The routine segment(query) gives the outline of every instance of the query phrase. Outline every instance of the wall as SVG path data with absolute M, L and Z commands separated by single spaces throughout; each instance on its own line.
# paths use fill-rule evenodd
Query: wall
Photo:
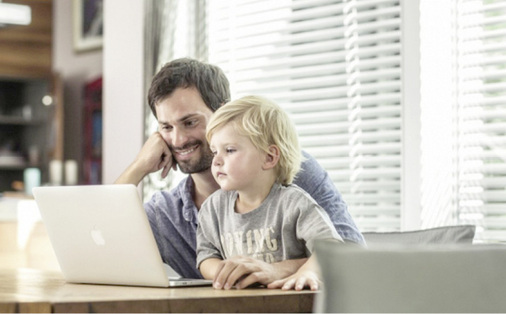
M 60 74 L 64 87 L 64 158 L 78 160 L 79 164 L 82 164 L 83 147 L 83 112 L 84 98 L 83 90 L 84 86 L 87 81 L 93 80 L 102 75 L 103 69 L 103 54 L 102 49 L 77 53 L 74 49 L 73 44 L 73 5 L 74 1 L 64 0 L 53 0 L 53 70 Z
M 104 29 L 104 57 L 103 134 L 103 168 L 102 183 L 107 184 L 113 183 L 134 159 L 143 144 L 143 112 L 145 105 L 143 86 L 144 86 L 144 0 L 105 0 L 104 5 L 104 14 L 105 18 Z

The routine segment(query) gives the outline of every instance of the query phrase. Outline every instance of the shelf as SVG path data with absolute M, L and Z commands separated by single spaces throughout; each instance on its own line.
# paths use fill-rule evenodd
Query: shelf
M 0 169 L 5 170 L 21 170 L 28 167 L 28 164 L 23 156 L 15 155 L 6 155 L 0 154 Z
M 29 167 L 28 165 L 6 165 L 0 164 L 0 170 L 23 170 Z
M 0 115 L 0 124 L 5 125 L 42 125 L 45 121 L 42 119 L 26 119 L 22 117 L 14 116 Z
M 0 171 L 7 170 L 23 170 L 29 168 L 41 168 L 41 165 L 36 165 L 25 162 L 17 164 L 12 164 L 4 163 L 0 162 Z
M 62 91 L 63 86 L 57 74 L 52 74 L 45 77 L 6 78 L 0 74 L 0 192 L 12 190 L 13 182 L 23 182 L 25 169 L 34 167 L 39 169 L 41 173 L 41 182 L 49 182 L 49 177 L 48 165 L 50 160 L 63 160 L 63 114 Z M 42 101 L 47 95 L 53 99 L 50 103 Z

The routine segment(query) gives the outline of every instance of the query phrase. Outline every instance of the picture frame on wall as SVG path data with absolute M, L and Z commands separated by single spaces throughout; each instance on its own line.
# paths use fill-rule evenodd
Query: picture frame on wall
M 74 47 L 75 51 L 80 52 L 98 49 L 102 48 L 103 42 L 103 0 L 73 0 L 73 9 Z

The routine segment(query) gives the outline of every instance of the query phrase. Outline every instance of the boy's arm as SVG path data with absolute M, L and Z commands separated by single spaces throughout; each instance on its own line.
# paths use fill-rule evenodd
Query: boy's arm
M 214 279 L 215 275 L 220 263 L 222 260 L 218 258 L 209 258 L 201 262 L 199 269 L 202 275 L 205 279 Z
M 298 213 L 295 222 L 297 237 L 304 241 L 307 252 L 313 251 L 314 241 L 325 239 L 332 239 L 337 242 L 343 242 L 341 237 L 334 228 L 326 212 L 303 192 L 297 202 L 300 206 L 299 210 L 294 212 Z M 277 280 L 268 285 L 268 288 L 280 288 L 284 290 L 301 290 L 308 286 L 312 290 L 318 290 L 321 282 L 319 271 L 319 266 L 316 260 L 314 253 L 296 272 L 280 280 Z
M 321 277 L 317 261 L 316 260 L 316 256 L 312 255 L 294 274 L 290 276 L 273 282 L 266 287 L 272 289 L 276 289 L 280 288 L 284 290 L 301 290 L 305 287 L 309 287 L 312 291 L 318 290 L 321 282 Z

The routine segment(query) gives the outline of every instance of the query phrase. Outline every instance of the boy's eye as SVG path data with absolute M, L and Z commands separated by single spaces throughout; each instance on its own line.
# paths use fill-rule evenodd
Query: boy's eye
M 232 148 L 227 148 L 226 151 L 228 153 L 232 153 L 236 151 L 236 149 Z

